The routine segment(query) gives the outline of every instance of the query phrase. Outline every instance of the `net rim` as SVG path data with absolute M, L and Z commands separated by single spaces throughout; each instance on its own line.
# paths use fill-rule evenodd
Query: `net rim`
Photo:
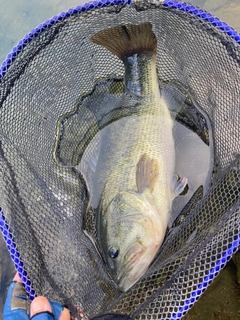
M 56 15 L 42 23 L 25 35 L 12 50 L 7 56 L 5 60 L 2 63 L 0 70 L 0 84 L 1 81 L 16 58 L 22 51 L 27 45 L 30 42 L 42 32 L 47 29 L 60 22 L 62 22 L 71 17 L 81 14 L 93 11 L 98 8 L 111 7 L 117 5 L 127 5 L 131 6 L 133 4 L 138 2 L 141 3 L 152 4 L 156 6 L 162 5 L 166 8 L 174 9 L 183 11 L 188 14 L 202 19 L 232 38 L 237 44 L 240 44 L 240 34 L 235 29 L 231 27 L 226 23 L 206 11 L 199 8 L 200 7 L 195 6 L 185 3 L 181 3 L 177 1 L 165 0 L 101 0 L 97 1 L 88 2 L 82 5 L 71 8 Z
M 0 69 L 0 83 L 10 67 L 17 57 L 28 44 L 29 43 L 42 32 L 56 24 L 77 15 L 93 11 L 98 8 L 110 7 L 117 5 L 128 6 L 134 5 L 134 3 L 151 3 L 157 6 L 162 4 L 165 8 L 180 10 L 192 16 L 195 16 L 204 20 L 214 27 L 220 30 L 235 41 L 239 46 L 240 42 L 240 33 L 223 21 L 204 10 L 192 5 L 185 3 L 181 3 L 177 1 L 165 0 L 154 0 L 150 1 L 144 0 L 101 0 L 86 3 L 80 6 L 74 7 L 55 16 L 34 28 L 27 34 L 18 43 L 7 56 L 3 62 Z M 240 245 L 240 233 L 237 238 L 230 244 L 228 249 L 223 254 L 216 264 L 205 277 L 203 282 L 198 285 L 197 291 L 192 292 L 191 297 L 185 300 L 183 306 L 179 307 L 178 311 L 172 315 L 171 320 L 181 319 L 192 306 L 212 281 L 219 272 L 231 258 L 234 252 L 236 252 Z M 25 289 L 31 300 L 35 298 L 35 292 L 30 280 L 25 269 L 8 225 L 1 207 L 0 208 L 0 230 L 2 233 L 9 252 L 16 268 L 23 282 Z

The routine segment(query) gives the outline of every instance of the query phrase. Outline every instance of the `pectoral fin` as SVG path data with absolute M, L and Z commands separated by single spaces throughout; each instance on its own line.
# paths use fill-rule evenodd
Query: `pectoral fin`
M 173 179 L 172 180 L 172 199 L 173 199 L 183 192 L 188 186 L 188 184 L 187 186 L 188 181 L 186 177 L 181 178 L 177 175 L 174 175 Z
M 137 191 L 141 194 L 144 190 L 148 189 L 152 192 L 153 190 L 158 177 L 159 171 L 159 167 L 158 163 L 155 159 L 151 159 L 145 154 L 143 154 L 140 158 L 136 168 L 136 179 Z

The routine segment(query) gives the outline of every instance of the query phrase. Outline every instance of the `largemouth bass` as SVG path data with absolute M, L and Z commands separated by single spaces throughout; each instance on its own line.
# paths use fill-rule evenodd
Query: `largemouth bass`
M 163 241 L 171 214 L 172 199 L 183 191 L 187 183 L 187 178 L 179 179 L 174 175 L 175 165 L 175 154 L 172 130 L 173 124 L 168 108 L 160 95 L 156 66 L 157 41 L 150 23 L 137 25 L 122 25 L 102 31 L 91 37 L 93 43 L 103 46 L 123 61 L 125 69 L 125 78 L 124 83 L 126 95 L 135 96 L 141 104 L 141 114 L 124 117 L 112 124 L 106 129 L 99 154 L 95 172 L 95 186 L 104 182 L 102 197 L 99 207 L 98 227 L 99 241 L 103 256 L 109 271 L 120 290 L 126 291 L 141 278 L 153 260 Z

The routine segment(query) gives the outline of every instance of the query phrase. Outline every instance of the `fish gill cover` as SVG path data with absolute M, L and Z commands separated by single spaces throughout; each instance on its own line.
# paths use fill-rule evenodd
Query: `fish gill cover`
M 1 68 L 0 101 L 1 136 L 0 153 L 1 168 L 0 175 L 1 208 L 0 227 L 12 258 L 31 299 L 36 295 L 44 295 L 51 299 L 68 305 L 74 315 L 83 318 L 109 313 L 126 314 L 139 319 L 180 319 L 194 303 L 238 248 L 240 239 L 239 194 L 240 185 L 239 132 L 240 116 L 239 112 L 240 90 L 239 86 L 240 36 L 229 26 L 204 11 L 189 5 L 175 1 L 115 1 L 92 2 L 54 17 L 31 32 L 10 53 Z M 120 287 L 104 257 L 99 218 L 105 194 L 110 195 L 115 185 L 122 186 L 116 167 L 126 173 L 126 179 L 132 176 L 131 198 L 138 199 L 141 192 L 152 206 L 152 194 L 156 184 L 154 174 L 163 168 L 153 160 L 152 146 L 141 150 L 143 157 L 136 157 L 134 164 L 138 169 L 129 173 L 118 160 L 122 147 L 131 167 L 130 146 L 123 143 L 134 143 L 138 132 L 132 126 L 127 139 L 124 129 L 128 120 L 158 118 L 158 109 L 145 108 L 151 104 L 151 96 L 143 97 L 139 85 L 144 85 L 141 73 L 133 72 L 129 88 L 126 84 L 126 63 L 131 63 L 131 69 L 149 58 L 123 61 L 107 48 L 94 42 L 96 35 L 107 29 L 122 27 L 128 40 L 132 26 L 149 25 L 156 39 L 156 71 L 161 98 L 168 108 L 171 119 L 175 153 L 175 187 L 187 176 L 189 187 L 177 189 L 180 194 L 173 201 L 164 241 L 147 270 L 127 291 Z M 125 197 L 126 193 L 122 190 L 112 203 L 106 203 L 107 208 Z M 150 173 L 149 182 L 135 175 L 136 171 Z M 110 256 L 114 259 L 119 255 L 118 247 L 110 247 Z M 135 232 L 132 214 L 128 228 Z M 123 211 L 136 202 L 128 201 Z M 147 75 L 153 71 L 151 62 Z M 101 174 L 95 179 L 99 166 Z

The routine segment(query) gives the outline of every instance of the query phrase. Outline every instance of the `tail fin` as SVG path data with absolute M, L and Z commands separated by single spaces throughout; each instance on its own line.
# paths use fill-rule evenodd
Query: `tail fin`
M 104 47 L 117 56 L 121 59 L 132 55 L 137 53 L 148 52 L 156 54 L 157 45 L 157 41 L 156 37 L 153 32 L 151 23 L 146 23 L 135 25 L 119 25 L 119 26 L 101 31 L 91 37 L 91 41 Z

